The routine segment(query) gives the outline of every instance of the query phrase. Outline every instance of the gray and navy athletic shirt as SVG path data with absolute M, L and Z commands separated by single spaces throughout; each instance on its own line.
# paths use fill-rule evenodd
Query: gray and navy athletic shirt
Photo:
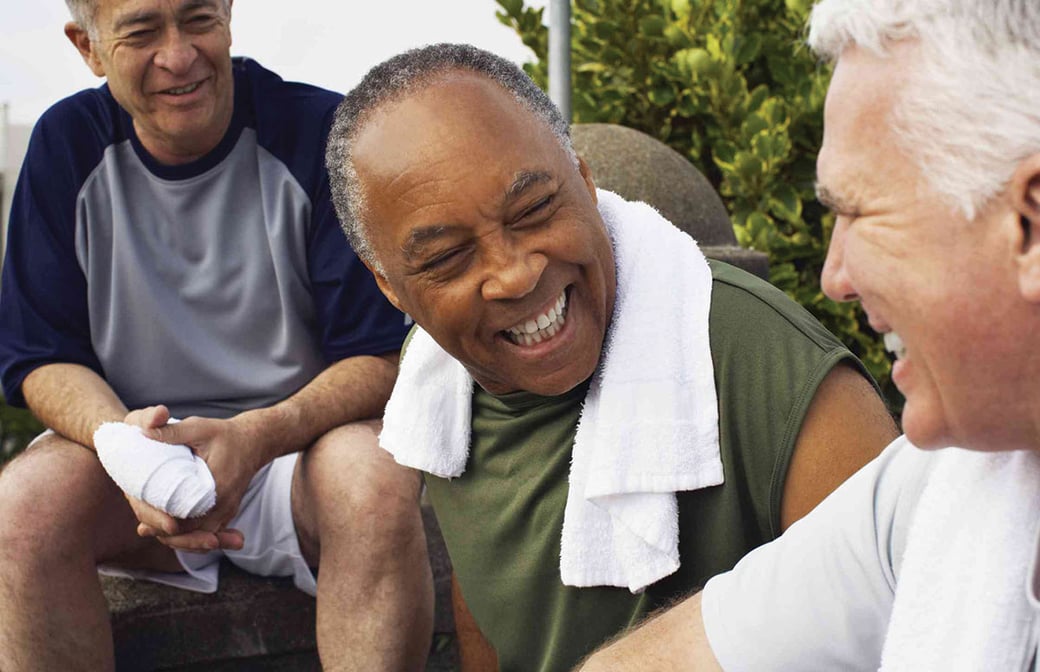
M 175 416 L 227 417 L 243 410 L 271 405 L 302 387 L 329 364 L 346 357 L 397 351 L 407 331 L 406 318 L 386 301 L 345 240 L 331 203 L 324 161 L 325 141 L 340 95 L 284 80 L 251 60 L 234 59 L 235 105 L 231 126 L 219 145 L 206 156 L 188 165 L 161 166 L 141 147 L 128 114 L 117 105 L 106 85 L 71 96 L 48 110 L 36 125 L 14 195 L 0 297 L 0 376 L 7 401 L 24 406 L 20 387 L 27 373 L 47 363 L 80 363 L 103 376 L 129 408 L 165 403 Z

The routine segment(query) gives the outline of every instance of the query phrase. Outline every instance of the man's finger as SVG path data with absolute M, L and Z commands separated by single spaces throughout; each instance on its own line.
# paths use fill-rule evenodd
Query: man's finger
M 132 411 L 124 418 L 124 423 L 138 425 L 143 429 L 147 429 L 164 425 L 169 421 L 170 417 L 169 410 L 163 405 L 158 405 Z
M 147 437 L 164 443 L 190 445 L 201 440 L 199 429 L 205 424 L 197 418 L 189 418 L 183 421 L 144 428 L 141 432 Z
M 204 553 L 220 548 L 220 541 L 217 534 L 201 530 L 197 530 L 184 534 L 156 537 L 161 543 L 176 550 L 199 553 Z
M 243 533 L 235 529 L 226 529 L 215 532 L 221 549 L 226 550 L 241 550 L 244 545 L 244 537 Z
M 173 518 L 163 511 L 143 501 L 126 495 L 128 500 L 135 515 L 141 524 L 154 530 L 156 534 L 176 535 L 182 531 L 181 526 L 177 519 Z

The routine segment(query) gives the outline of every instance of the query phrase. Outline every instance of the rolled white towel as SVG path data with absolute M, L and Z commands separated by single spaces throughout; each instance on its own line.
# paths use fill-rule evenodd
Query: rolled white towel
M 144 436 L 140 427 L 120 422 L 109 422 L 101 425 L 94 434 L 94 442 L 98 456 L 107 473 L 124 492 L 164 511 L 176 518 L 195 518 L 206 514 L 216 504 L 216 488 L 214 479 L 205 461 L 196 455 L 185 445 L 164 443 Z

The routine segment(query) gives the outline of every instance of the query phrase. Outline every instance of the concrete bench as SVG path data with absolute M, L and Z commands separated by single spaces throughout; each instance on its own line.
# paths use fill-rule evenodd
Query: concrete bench
M 219 592 L 209 595 L 184 591 L 160 585 L 102 576 L 103 589 L 109 604 L 118 671 L 122 672 L 160 670 L 187 672 L 307 672 L 320 670 L 315 641 L 315 600 L 294 587 L 291 579 L 265 579 L 249 575 L 225 561 L 222 565 Z M 457 669 L 457 652 L 451 605 L 451 566 L 432 510 L 424 505 L 423 516 L 434 575 L 436 598 L 434 634 L 427 671 L 446 672 Z

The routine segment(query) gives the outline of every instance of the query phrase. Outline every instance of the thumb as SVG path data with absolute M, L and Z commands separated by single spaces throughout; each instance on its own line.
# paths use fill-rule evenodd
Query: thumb
M 144 435 L 154 440 L 166 443 L 189 445 L 194 441 L 198 440 L 198 424 L 191 417 L 185 421 L 179 422 L 173 419 L 167 424 L 160 426 L 155 426 L 141 430 Z

